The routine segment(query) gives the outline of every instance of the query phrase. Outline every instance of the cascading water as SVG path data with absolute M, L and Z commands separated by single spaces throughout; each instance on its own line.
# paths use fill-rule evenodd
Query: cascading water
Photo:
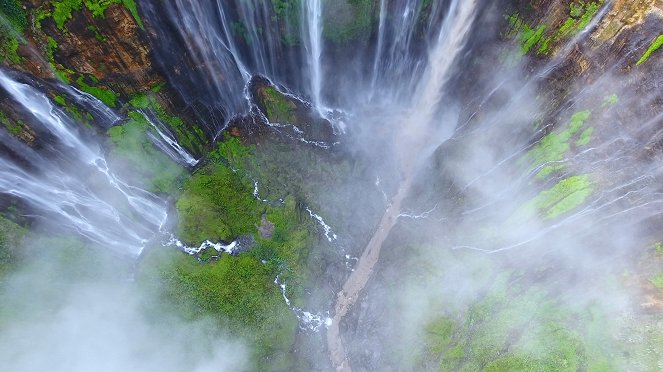
M 174 137 L 163 123 L 158 118 L 158 116 L 153 113 L 148 113 L 140 111 L 151 126 L 157 133 L 157 136 L 148 131 L 148 135 L 154 144 L 172 159 L 177 162 L 186 166 L 193 167 L 200 161 L 195 158 L 174 139 Z
M 34 84 L 0 70 L 0 86 L 15 103 L 7 112 L 35 120 L 27 129 L 38 131 L 36 146 L 1 126 L 0 193 L 23 200 L 37 215 L 121 254 L 136 256 L 155 239 L 196 257 L 181 292 L 197 292 L 222 318 L 235 316 L 245 303 L 218 306 L 215 288 L 227 284 L 228 275 L 242 276 L 234 285 L 276 293 L 278 305 L 304 332 L 290 349 L 294 352 L 326 328 L 325 364 L 342 371 L 371 358 L 387 365 L 386 348 L 357 347 L 356 339 L 381 335 L 384 318 L 373 323 L 382 280 L 395 272 L 395 282 L 410 274 L 396 265 L 433 256 L 413 281 L 436 280 L 449 259 L 472 268 L 477 254 L 480 272 L 491 258 L 518 256 L 521 248 L 539 244 L 546 250 L 565 248 L 559 266 L 575 275 L 576 252 L 563 246 L 614 227 L 621 234 L 625 218 L 634 225 L 660 216 L 662 167 L 651 161 L 661 146 L 660 112 L 642 124 L 609 108 L 619 99 L 601 95 L 607 90 L 638 96 L 607 78 L 589 77 L 592 87 L 559 87 L 556 75 L 575 74 L 566 64 L 591 71 L 594 57 L 576 57 L 597 38 L 594 31 L 613 15 L 621 2 L 574 2 L 564 28 L 553 33 L 551 23 L 539 27 L 515 13 L 512 27 L 525 26 L 510 37 L 520 53 L 514 58 L 506 44 L 485 46 L 506 36 L 482 35 L 485 25 L 501 19 L 500 33 L 508 24 L 477 0 L 372 0 L 277 0 L 143 1 L 139 6 L 161 75 L 149 83 L 166 81 L 164 93 L 142 84 L 137 88 L 99 78 L 101 85 L 119 89 L 117 112 L 87 92 L 59 83 L 46 83 L 95 116 L 94 125 L 106 129 L 116 125 L 127 112 L 152 143 L 178 164 L 171 196 L 183 222 L 188 207 L 192 226 L 178 226 L 180 238 L 163 230 L 169 202 L 115 175 L 94 135 L 79 125 Z M 455 369 L 475 367 L 470 355 L 476 347 L 473 330 L 481 328 L 480 315 L 465 316 L 498 280 L 490 278 L 482 284 L 473 271 L 459 285 L 463 300 L 448 300 L 451 310 L 434 309 L 459 330 L 439 345 L 456 343 L 467 356 Z M 484 366 L 515 350 L 529 356 L 519 343 L 521 329 L 514 326 L 480 365 Z M 137 92 L 170 101 L 163 111 L 183 110 L 181 120 L 173 125 L 158 107 L 139 107 L 130 101 Z M 403 251 L 389 252 L 376 280 L 370 281 L 386 242 L 416 250 L 414 259 Z M 535 272 L 538 281 L 556 266 L 520 272 L 521 257 L 514 257 L 517 274 L 507 273 L 509 286 Z M 199 126 L 189 117 L 194 115 L 212 143 L 192 144 L 183 132 Z M 348 131 L 324 132 L 313 124 L 334 122 L 342 110 Z M 406 297 L 407 287 L 386 283 L 388 297 Z M 618 133 L 598 129 L 596 122 L 610 120 L 617 115 Z M 548 323 L 534 324 L 544 305 L 528 314 L 526 326 L 543 329 Z M 272 174 L 288 167 L 322 175 L 320 185 L 307 172 Z M 197 272 L 212 271 L 206 286 L 196 287 Z M 230 186 L 212 195 L 199 195 L 230 179 Z M 246 209 L 251 215 L 241 227 L 226 223 L 232 218 L 242 219 Z M 452 253 L 425 252 L 414 244 L 426 244 Z M 254 271 L 269 277 L 252 287 Z M 267 324 L 270 309 L 254 316 Z M 317 157 L 320 153 L 331 158 L 329 168 Z M 305 258 L 299 244 L 314 246 Z M 518 298 L 507 290 L 496 300 Z M 307 264 L 316 277 L 298 272 Z M 432 288 L 423 288 L 421 296 L 435 296 Z M 656 283 L 650 279 L 643 287 L 650 292 Z M 209 214 L 195 212 L 199 202 Z M 537 302 L 525 297 L 524 307 Z M 247 151 L 242 141 L 256 145 Z M 649 70 L 632 68 L 643 76 Z M 194 157 L 186 147 L 197 147 Z
M 430 54 L 428 66 L 415 92 L 413 101 L 415 106 L 410 117 L 406 118 L 402 124 L 405 134 L 399 148 L 400 153 L 399 158 L 402 175 L 399 188 L 385 212 L 373 236 L 367 245 L 354 270 L 350 275 L 337 296 L 334 317 L 328 330 L 327 337 L 332 362 L 337 370 L 350 370 L 340 335 L 339 324 L 357 299 L 371 276 L 372 271 L 379 258 L 381 247 L 401 214 L 401 204 L 410 190 L 411 184 L 422 159 L 431 150 L 431 146 L 436 147 L 451 136 L 455 123 L 442 123 L 448 127 L 443 129 L 444 136 L 430 135 L 440 131 L 432 122 L 435 111 L 442 95 L 453 64 L 461 51 L 468 34 L 471 29 L 476 10 L 476 1 L 458 0 L 452 2 L 435 45 Z
M 60 225 L 74 230 L 101 246 L 112 249 L 118 253 L 134 256 L 139 255 L 147 242 L 154 238 L 167 218 L 165 202 L 149 192 L 128 184 L 117 176 L 109 169 L 101 148 L 90 139 L 85 139 L 79 132 L 75 123 L 51 103 L 45 95 L 29 85 L 17 82 L 0 70 L 0 85 L 18 104 L 32 115 L 41 129 L 53 137 L 48 146 L 42 153 L 6 134 L 2 133 L 2 145 L 16 156 L 0 158 L 0 192 L 18 197 Z
M 310 89 L 312 98 L 312 104 L 317 111 L 321 113 L 322 105 L 322 97 L 321 99 L 323 81 L 321 64 L 322 50 L 322 0 L 308 0 L 301 3 L 302 11 L 305 21 L 305 48 L 307 52 L 307 59 L 309 70 L 309 75 L 311 83 Z
M 189 51 L 188 56 L 200 71 L 192 71 L 189 80 L 182 80 L 180 87 L 186 98 L 204 100 L 207 105 L 218 105 L 226 111 L 228 118 L 247 113 L 245 98 L 236 93 L 245 90 L 253 76 L 262 76 L 300 97 L 306 97 L 312 107 L 322 116 L 330 118 L 335 107 L 346 109 L 358 104 L 357 97 L 383 97 L 386 105 L 395 100 L 412 98 L 408 94 L 416 85 L 426 67 L 426 51 L 419 46 L 428 42 L 434 43 L 439 30 L 438 21 L 448 8 L 438 1 L 426 4 L 414 0 L 394 3 L 382 1 L 379 8 L 368 11 L 376 14 L 361 14 L 369 18 L 374 16 L 378 19 L 377 48 L 339 54 L 339 48 L 332 48 L 333 30 L 325 27 L 325 20 L 328 4 L 321 0 L 285 1 L 275 5 L 269 2 L 254 0 L 218 0 L 214 2 L 195 2 L 180 0 L 165 4 L 159 9 L 149 2 L 145 5 L 145 11 L 155 24 L 171 23 L 183 40 L 189 40 L 182 47 Z M 180 43 L 165 31 L 157 28 L 159 44 L 174 45 Z M 361 69 L 347 68 L 352 65 L 373 67 L 363 74 Z M 202 76 L 200 83 L 186 87 L 196 75 Z M 331 64 L 327 61 L 334 58 L 344 60 L 344 64 Z M 164 61 L 183 57 L 164 55 Z M 348 96 L 347 91 L 355 91 L 357 95 Z M 204 95 L 200 87 L 207 87 Z

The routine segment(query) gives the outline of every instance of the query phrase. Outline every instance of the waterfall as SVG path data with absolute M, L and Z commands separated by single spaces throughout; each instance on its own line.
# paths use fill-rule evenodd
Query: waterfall
M 381 248 L 401 214 L 402 203 L 410 191 L 419 161 L 431 145 L 439 145 L 438 141 L 444 141 L 450 136 L 452 128 L 446 128 L 447 136 L 439 138 L 431 135 L 435 130 L 432 121 L 453 65 L 462 49 L 473 24 L 476 11 L 476 0 L 453 0 L 435 45 L 430 54 L 427 68 L 414 93 L 412 113 L 402 126 L 403 134 L 399 146 L 402 179 L 399 188 L 384 213 L 373 235 L 365 248 L 354 269 L 337 295 L 334 316 L 328 330 L 327 337 L 331 360 L 336 370 L 349 370 L 348 361 L 340 334 L 340 322 L 355 303 L 371 276 L 373 270 L 379 259 Z
M 285 1 L 281 2 L 254 0 L 220 0 L 205 2 L 178 0 L 164 3 L 145 2 L 145 13 L 155 27 L 157 48 L 162 46 L 164 50 L 162 59 L 172 65 L 190 64 L 197 68 L 188 72 L 185 80 L 176 69 L 171 77 L 187 99 L 198 99 L 223 108 L 229 117 L 247 114 L 245 96 L 238 93 L 244 91 L 253 76 L 263 76 L 298 97 L 308 97 L 311 105 L 324 117 L 334 108 L 352 106 L 358 97 L 376 97 L 387 103 L 397 100 L 409 100 L 427 65 L 426 52 L 422 45 L 435 45 L 441 16 L 449 10 L 444 2 L 429 2 L 425 4 L 417 0 L 394 2 L 381 0 L 375 12 L 377 31 L 377 47 L 370 53 L 358 48 L 370 34 L 370 30 L 354 31 L 356 19 L 346 18 L 355 16 L 373 18 L 373 14 L 357 14 L 354 2 L 348 1 L 341 5 L 320 0 Z M 336 32 L 356 33 L 341 41 L 332 39 Z M 350 66 L 368 66 L 365 74 Z M 183 48 L 187 53 L 174 55 L 173 49 Z M 361 92 L 350 97 L 346 93 L 350 91 Z M 172 29 L 181 39 L 173 38 Z M 334 12 L 337 6 L 344 12 Z M 161 24 L 171 25 L 162 29 Z
M 17 82 L 0 70 L 0 85 L 18 105 L 33 116 L 39 129 L 52 136 L 47 146 L 39 152 L 31 147 L 2 132 L 1 144 L 16 156 L 0 158 L 0 192 L 20 198 L 57 224 L 72 229 L 101 246 L 110 248 L 119 253 L 134 256 L 139 255 L 147 242 L 153 238 L 167 218 L 165 202 L 151 193 L 131 185 L 116 176 L 109 168 L 101 148 L 91 140 L 83 137 L 74 122 L 51 102 L 45 95 L 29 85 Z
M 378 37 L 376 50 L 373 64 L 372 73 L 373 74 L 371 84 L 371 94 L 374 94 L 379 73 L 379 64 L 382 53 L 383 46 L 384 42 L 385 25 L 387 12 L 385 5 L 386 0 L 380 0 L 379 18 L 378 33 Z
M 153 143 L 173 160 L 185 166 L 193 167 L 200 162 L 196 159 L 185 149 L 177 142 L 175 138 L 166 125 L 161 122 L 157 116 L 152 113 L 149 114 L 140 110 L 139 111 L 157 133 L 158 137 L 148 131 L 147 133 Z
M 76 101 L 91 112 L 96 114 L 101 119 L 100 123 L 105 124 L 109 127 L 121 120 L 121 118 L 111 109 L 98 99 L 90 94 L 68 85 L 62 84 L 59 86 L 62 89 Z
M 313 105 L 321 114 L 322 102 L 321 96 L 322 92 L 322 81 L 323 81 L 321 64 L 322 48 L 322 7 L 321 0 L 307 0 L 302 2 L 302 23 L 305 24 L 303 38 L 305 42 L 307 54 L 306 60 L 309 67 L 310 78 L 310 87 Z

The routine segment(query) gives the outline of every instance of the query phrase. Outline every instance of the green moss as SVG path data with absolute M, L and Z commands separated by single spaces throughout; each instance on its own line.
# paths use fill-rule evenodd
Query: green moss
M 18 48 L 21 43 L 19 35 L 23 33 L 27 26 L 27 18 L 25 12 L 22 7 L 21 3 L 15 0 L 0 0 L 0 61 L 10 62 L 14 64 L 20 64 L 22 60 L 18 53 Z
M 53 8 L 52 16 L 57 26 L 60 30 L 64 30 L 65 23 L 72 18 L 72 13 L 75 11 L 81 10 L 82 6 L 82 0 L 58 0 L 52 2 Z
M 496 371 L 576 371 L 588 363 L 586 349 L 581 338 L 566 322 L 571 319 L 576 319 L 578 315 L 565 309 L 553 301 L 548 293 L 528 284 L 524 284 L 528 289 L 515 289 L 513 283 L 515 277 L 507 272 L 498 274 L 493 283 L 483 297 L 470 305 L 466 311 L 459 311 L 464 317 L 459 321 L 444 316 L 429 322 L 423 342 L 427 360 L 439 361 L 439 371 L 475 370 Z M 458 314 L 458 311 L 450 310 L 449 313 Z
M 34 25 L 37 29 L 41 29 L 42 27 L 42 21 L 52 16 L 52 13 L 50 9 L 43 6 L 42 7 L 35 9 L 33 13 L 34 21 Z
M 245 339 L 253 350 L 256 363 L 254 370 L 292 370 L 291 350 L 297 328 L 296 319 L 285 303 L 279 288 L 274 282 L 276 275 L 287 284 L 287 295 L 297 305 L 303 300 L 304 286 L 310 276 L 307 266 L 310 248 L 314 244 L 316 237 L 311 219 L 302 215 L 301 204 L 294 196 L 286 196 L 282 205 L 272 205 L 258 201 L 253 196 L 253 181 L 246 176 L 246 165 L 254 164 L 256 147 L 243 145 L 238 139 L 227 136 L 210 156 L 208 164 L 196 172 L 182 187 L 182 193 L 176 203 L 179 219 L 177 230 L 179 238 L 191 245 L 196 245 L 207 239 L 214 241 L 222 240 L 229 241 L 240 235 L 253 235 L 256 241 L 252 250 L 234 257 L 223 254 L 220 259 L 200 263 L 193 257 L 157 249 L 144 260 L 140 282 L 153 281 L 164 293 L 164 300 L 169 307 L 175 306 L 180 314 L 193 318 L 215 318 L 236 336 Z M 257 232 L 263 218 L 273 225 L 272 237 L 263 237 Z M 162 260 L 157 256 L 169 256 Z
M 654 248 L 655 252 L 659 255 L 663 255 L 663 243 L 661 242 L 657 242 L 656 244 L 655 242 Z
M 369 39 L 371 32 L 371 28 L 373 20 L 372 11 L 373 2 L 370 0 L 351 0 L 347 3 L 352 7 L 349 18 L 340 18 L 340 14 L 327 14 L 323 27 L 323 34 L 324 38 L 335 43 L 345 43 L 362 39 Z M 419 13 L 426 16 L 428 13 L 424 11 Z
M 155 93 L 159 93 L 163 88 L 166 84 L 165 82 L 161 82 L 161 83 L 156 84 L 150 88 L 151 91 Z
M 106 88 L 91 86 L 87 84 L 83 75 L 80 75 L 76 81 L 77 84 L 81 90 L 92 95 L 101 101 L 105 104 L 110 107 L 116 107 L 117 103 L 117 94 L 111 90 Z M 88 76 L 89 79 L 93 81 L 97 79 L 92 76 Z
M 149 96 L 145 94 L 138 94 L 130 99 L 129 103 L 134 107 L 144 109 L 149 107 L 152 103 L 152 102 Z
M 198 153 L 202 152 L 204 145 L 205 135 L 198 124 L 188 127 L 180 117 L 169 115 L 163 107 L 151 92 L 147 92 L 138 94 L 132 97 L 129 102 L 134 108 L 145 109 L 150 109 L 155 112 L 159 120 L 168 127 L 175 136 L 179 144 L 191 152 Z
M 113 4 L 121 4 L 130 11 L 132 16 L 141 29 L 144 29 L 144 25 L 139 15 L 138 11 L 137 6 L 134 0 L 84 0 L 85 5 L 88 10 L 92 13 L 94 17 L 99 17 L 104 18 L 106 9 Z
M 593 192 L 593 188 L 588 175 L 580 175 L 567 178 L 560 181 L 553 187 L 542 192 L 527 204 L 525 208 L 534 210 L 541 214 L 546 219 L 553 219 L 567 213 L 581 205 Z
M 28 24 L 27 17 L 25 12 L 20 1 L 14 0 L 0 0 L 0 12 L 3 17 L 12 25 L 12 27 L 22 33 L 26 28 Z
M 94 17 L 99 17 L 104 18 L 105 16 L 104 14 L 106 10 L 110 5 L 115 4 L 120 2 L 120 0 L 84 0 L 85 5 L 88 10 L 92 13 Z
M 596 14 L 605 0 L 588 3 L 585 7 L 585 11 L 580 17 L 577 28 L 577 32 L 581 31 L 587 27 Z
M 457 325 L 452 319 L 443 316 L 431 322 L 426 329 L 427 344 L 430 345 L 430 352 L 437 354 L 445 352 L 453 340 L 453 335 L 456 329 Z
M 53 101 L 65 109 L 70 116 L 76 121 L 85 125 L 90 126 L 93 119 L 92 115 L 88 112 L 83 112 L 79 111 L 79 108 L 66 101 L 64 97 L 59 95 L 53 96 Z
M 0 122 L 7 130 L 11 135 L 17 136 L 24 132 L 26 129 L 25 123 L 21 121 L 16 122 L 8 118 L 4 113 L 0 112 Z
M 557 31 L 551 29 L 546 25 L 530 25 L 523 21 L 518 13 L 515 13 L 506 17 L 511 29 L 507 34 L 508 37 L 517 38 L 520 45 L 520 51 L 523 56 L 528 53 L 536 46 L 536 54 L 541 55 L 546 55 L 550 53 L 551 49 L 551 45 L 555 45 L 565 38 L 576 34 L 584 29 L 591 21 L 600 8 L 604 1 L 586 2 L 582 0 L 580 1 L 575 1 L 570 4 L 569 18 L 565 20 Z
M 224 134 L 224 140 L 218 143 L 217 149 L 209 155 L 214 159 L 227 161 L 233 168 L 242 167 L 242 161 L 250 157 L 255 149 L 255 147 L 242 144 L 240 140 L 227 134 Z
M 55 39 L 49 36 L 47 38 L 46 48 L 45 52 L 48 60 L 52 68 L 53 67 L 54 68 L 55 61 L 54 60 L 54 54 L 57 49 L 58 49 L 58 45 Z
M 59 104 L 59 105 L 64 106 L 66 105 L 66 101 L 64 97 L 60 95 L 57 95 L 53 97 L 53 101 L 54 101 Z
M 255 370 L 289 370 L 293 362 L 289 351 L 294 343 L 298 323 L 294 315 L 287 307 L 278 288 L 273 282 L 277 273 L 274 266 L 264 264 L 250 255 L 242 255 L 238 257 L 223 255 L 220 260 L 202 264 L 191 257 L 177 252 L 161 251 L 154 252 L 146 258 L 144 266 L 149 266 L 142 274 L 141 283 L 155 283 L 163 292 L 162 299 L 167 307 L 176 309 L 187 318 L 198 319 L 212 317 L 230 331 L 233 337 L 240 338 L 247 342 L 252 350 Z
M 545 166 L 537 173 L 536 178 L 539 180 L 543 180 L 547 178 L 550 175 L 557 172 L 564 170 L 567 166 L 563 164 L 558 164 L 560 165 L 547 165 Z
M 99 30 L 93 25 L 89 25 L 85 28 L 89 31 L 93 33 L 96 40 L 100 42 L 106 42 L 106 38 L 104 36 L 100 34 Z
M 663 46 L 663 35 L 661 35 L 652 41 L 652 42 L 649 47 L 642 56 L 637 62 L 636 65 L 638 66 L 645 62 L 649 59 L 651 55 Z
M 569 5 L 570 9 L 569 16 L 562 25 L 555 36 L 555 39 L 561 39 L 568 36 L 573 36 L 587 27 L 598 11 L 605 0 L 590 2 L 586 2 L 583 0 L 573 2 Z
M 4 281 L 5 277 L 19 262 L 20 247 L 27 232 L 27 230 L 19 225 L 0 215 L 0 286 Z
M 137 112 L 130 112 L 128 122 L 120 126 L 113 127 L 108 130 L 108 134 L 113 145 L 111 156 L 113 160 L 122 162 L 124 171 L 130 173 L 152 191 L 165 193 L 172 192 L 178 179 L 184 174 L 184 169 L 169 158 L 154 146 L 148 136 L 153 130 L 143 115 Z M 156 136 L 156 133 L 151 133 Z
M 72 18 L 72 13 L 76 11 L 80 11 L 84 5 L 91 12 L 94 17 L 104 18 L 106 9 L 113 4 L 121 4 L 129 10 L 132 16 L 141 29 L 144 29 L 144 25 L 139 15 L 137 7 L 134 0 L 57 0 L 52 2 L 53 10 L 50 12 L 46 10 L 42 10 L 38 13 L 39 17 L 37 17 L 35 21 L 38 28 L 41 28 L 41 21 L 46 18 L 52 16 L 57 26 L 60 30 L 64 31 L 66 22 Z
M 545 25 L 539 26 L 538 28 L 534 29 L 529 28 L 526 24 L 522 30 L 521 41 L 521 50 L 523 54 L 527 54 L 532 47 L 540 42 L 544 32 L 546 28 Z
M 296 107 L 294 103 L 290 101 L 287 97 L 277 90 L 276 88 L 270 86 L 262 89 L 260 95 L 262 99 L 262 102 L 267 112 L 267 116 L 270 122 L 287 123 L 292 123 L 296 121 L 295 113 Z
M 135 0 L 122 0 L 122 3 L 130 12 L 135 21 L 142 30 L 144 30 L 145 29 L 144 24 L 140 16 Z
M 663 290 L 663 273 L 659 273 L 650 279 L 650 282 L 658 289 Z
M 568 129 L 564 131 L 560 134 L 563 140 L 568 140 L 580 130 L 584 124 L 591 116 L 591 110 L 587 110 L 579 112 L 573 114 L 570 120 Z
M 592 112 L 588 110 L 584 110 L 573 114 L 564 130 L 550 133 L 542 138 L 537 145 L 528 152 L 527 157 L 536 166 L 563 161 L 571 146 L 570 140 L 576 136 L 591 116 Z M 539 179 L 544 179 L 549 175 L 563 167 L 561 164 L 550 164 L 544 166 L 540 172 L 535 176 Z M 593 130 L 585 130 L 576 142 L 576 146 L 585 146 L 589 141 Z
M 252 233 L 260 222 L 260 217 L 262 210 L 253 196 L 251 183 L 246 180 L 226 166 L 219 164 L 213 164 L 199 170 L 185 185 L 183 193 L 176 204 L 179 217 L 178 234 L 183 241 L 193 245 L 197 245 L 208 239 L 214 241 L 230 241 L 241 235 Z
M 510 355 L 498 359 L 487 364 L 483 371 L 488 372 L 499 372 L 532 371 L 546 371 L 545 367 L 538 361 L 527 356 Z
M 619 101 L 619 96 L 616 94 L 605 96 L 603 102 L 602 107 L 605 108 L 612 106 L 618 103 Z
M 576 141 L 575 145 L 578 147 L 586 146 L 590 141 L 594 130 L 593 126 L 585 130 L 580 134 L 580 138 Z
M 533 47 L 538 46 L 537 50 L 537 54 L 543 55 L 549 53 L 550 38 L 543 36 L 548 26 L 542 25 L 534 27 L 529 25 L 521 19 L 519 13 L 515 13 L 506 17 L 511 29 L 507 34 L 507 37 L 517 38 L 520 49 L 520 56 L 527 54 Z

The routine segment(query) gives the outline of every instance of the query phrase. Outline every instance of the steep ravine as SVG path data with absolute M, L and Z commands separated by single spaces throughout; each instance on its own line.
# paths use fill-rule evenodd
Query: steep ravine
M 112 327 L 119 340 L 136 329 L 142 331 L 141 345 L 126 343 L 128 351 L 99 336 L 100 348 L 121 351 L 99 355 L 100 361 L 123 370 L 142 362 L 144 369 L 177 370 L 182 366 L 229 370 L 652 370 L 660 367 L 663 356 L 655 347 L 662 338 L 663 258 L 661 223 L 661 58 L 663 6 L 659 1 L 519 1 L 259 0 L 180 1 L 8 0 L 0 4 L 0 153 L 0 358 L 19 371 L 32 364 L 57 370 L 81 355 L 68 345 L 95 345 L 93 334 L 70 335 L 58 328 L 87 324 Z M 57 334 L 62 340 L 53 351 L 39 346 L 32 360 L 25 343 L 9 343 L 9 339 L 49 340 Z M 162 351 L 153 347 L 171 329 L 178 335 Z M 85 293 L 94 311 L 86 312 L 78 293 Z M 80 357 L 81 369 L 92 370 L 96 362 Z M 117 309 L 117 296 L 128 299 L 126 309 Z

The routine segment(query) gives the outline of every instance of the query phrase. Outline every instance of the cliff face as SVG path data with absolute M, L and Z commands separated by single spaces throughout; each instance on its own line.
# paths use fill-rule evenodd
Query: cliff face
M 16 67 L 23 67 L 36 76 L 44 78 L 54 78 L 56 74 L 75 80 L 76 74 L 93 75 L 100 85 L 108 88 L 113 87 L 121 94 L 130 95 L 164 81 L 153 67 L 150 54 L 150 49 L 145 39 L 142 21 L 138 18 L 134 18 L 129 10 L 121 4 L 111 4 L 105 8 L 94 13 L 80 1 L 77 8 L 69 9 L 69 13 L 61 15 L 56 12 L 65 12 L 56 6 L 57 2 L 33 0 L 25 4 L 30 27 L 26 29 L 25 37 L 28 45 L 23 44 L 18 53 L 24 61 Z
M 60 106 L 76 118 L 84 122 L 89 121 L 93 114 L 65 93 L 60 82 L 70 85 L 92 96 L 123 114 L 136 109 L 154 109 L 171 118 L 181 117 L 182 123 L 170 128 L 193 154 L 201 155 L 215 134 L 212 128 L 202 125 L 196 116 L 186 110 L 184 102 L 178 92 L 167 85 L 164 76 L 154 58 L 145 24 L 134 1 L 47 1 L 33 0 L 21 3 L 12 1 L 2 3 L 13 4 L 16 16 L 24 26 L 8 36 L 12 41 L 4 45 L 4 65 L 12 69 L 21 71 L 39 81 L 41 85 Z M 150 107 L 137 107 L 131 104 L 133 98 L 148 95 L 154 98 Z M 6 106 L 10 101 L 3 100 L 4 111 L 11 113 L 16 110 Z M 13 122 L 22 121 L 29 127 L 29 119 L 14 117 Z

